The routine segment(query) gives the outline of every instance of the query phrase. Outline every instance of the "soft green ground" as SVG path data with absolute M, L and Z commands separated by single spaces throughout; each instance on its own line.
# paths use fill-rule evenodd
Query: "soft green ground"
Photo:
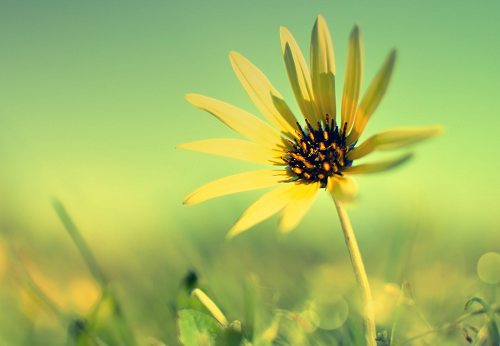
M 171 345 L 177 343 L 174 308 L 193 307 L 204 310 L 194 297 L 189 299 L 182 283 L 189 271 L 196 271 L 199 280 L 195 287 L 199 287 L 213 299 L 230 321 L 240 320 L 246 333 L 252 324 L 256 340 L 270 338 L 276 327 L 278 344 L 303 345 L 353 345 L 361 324 L 356 287 L 338 224 L 329 216 L 323 229 L 308 228 L 308 234 L 293 233 L 281 240 L 272 229 L 273 223 L 268 222 L 225 245 L 208 224 L 203 231 L 189 233 L 175 232 L 159 235 L 155 238 L 136 236 L 136 242 L 121 249 L 112 248 L 104 252 L 98 243 L 89 245 L 99 250 L 95 252 L 130 325 L 139 345 L 146 345 L 150 336 Z M 479 279 L 476 264 L 485 246 L 482 239 L 466 242 L 441 236 L 431 219 L 410 220 L 404 217 L 392 222 L 385 222 L 383 227 L 374 224 L 370 231 L 380 235 L 370 242 L 362 236 L 360 242 L 373 291 L 378 329 L 390 333 L 396 316 L 398 321 L 395 341 L 399 342 L 445 326 L 463 316 L 465 302 L 474 296 L 483 297 L 489 304 L 498 303 L 499 285 L 488 284 Z M 77 250 L 61 225 L 59 237 L 48 240 L 38 233 L 19 241 L 19 235 L 4 238 L 3 250 L 17 244 L 16 252 L 39 287 L 74 320 L 88 318 L 91 305 L 97 298 L 95 283 Z M 68 321 L 55 318 L 43 303 L 26 294 L 28 286 L 18 262 L 12 259 L 2 262 L 2 288 L 0 298 L 2 306 L 1 341 L 7 345 L 63 345 L 67 340 Z M 487 319 L 483 314 L 463 321 L 454 328 L 442 330 L 414 341 L 408 345 L 466 345 L 461 329 L 470 323 L 469 334 L 475 337 L 472 327 L 481 328 Z M 111 345 L 117 329 L 108 302 L 104 306 L 90 332 L 100 336 Z M 500 263 L 493 258 L 493 264 L 486 264 L 481 272 L 484 279 L 493 281 L 500 277 Z M 312 310 L 319 314 L 319 329 L 304 320 Z M 400 285 L 405 282 L 405 293 L 401 301 Z M 474 312 L 480 305 L 468 309 Z M 254 318 L 248 316 L 253 310 Z

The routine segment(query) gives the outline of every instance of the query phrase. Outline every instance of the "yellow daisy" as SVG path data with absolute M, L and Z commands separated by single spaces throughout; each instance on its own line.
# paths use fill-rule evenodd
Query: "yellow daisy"
M 410 158 L 410 154 L 389 161 L 356 165 L 352 162 L 378 150 L 387 150 L 400 148 L 438 134 L 442 130 L 438 127 L 394 129 L 375 134 L 357 146 L 357 142 L 367 123 L 384 95 L 390 80 L 396 56 L 395 49 L 391 52 L 359 102 L 362 70 L 361 47 L 358 26 L 354 27 L 349 40 L 346 72 L 339 118 L 336 113 L 334 52 L 329 32 L 323 17 L 318 16 L 312 31 L 310 49 L 310 71 L 294 38 L 286 28 L 280 28 L 281 45 L 286 69 L 293 92 L 304 119 L 304 125 L 299 122 L 278 92 L 261 71 L 238 53 L 230 52 L 230 60 L 237 77 L 252 100 L 272 126 L 245 111 L 223 102 L 204 96 L 192 94 L 186 95 L 187 100 L 197 107 L 211 114 L 250 141 L 234 139 L 218 139 L 199 141 L 177 147 L 280 167 L 281 169 L 260 170 L 229 176 L 209 183 L 197 189 L 185 198 L 184 204 L 192 204 L 223 195 L 278 185 L 275 189 L 265 194 L 247 209 L 227 234 L 233 236 L 281 211 L 279 229 L 286 232 L 296 227 L 314 201 L 320 188 L 326 188 L 337 201 L 349 201 L 353 199 L 357 190 L 355 181 L 347 175 L 382 171 L 395 167 Z

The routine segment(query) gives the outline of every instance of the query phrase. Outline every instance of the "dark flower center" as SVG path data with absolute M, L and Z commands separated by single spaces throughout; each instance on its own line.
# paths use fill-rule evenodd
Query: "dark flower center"
M 340 131 L 336 124 L 330 124 L 329 116 L 326 114 L 326 121 L 324 129 L 320 122 L 317 123 L 317 128 L 313 128 L 308 120 L 305 121 L 307 126 L 304 131 L 298 122 L 297 125 L 300 130 L 296 130 L 296 137 L 293 141 L 287 140 L 293 146 L 294 150 L 285 150 L 285 155 L 281 159 L 289 165 L 288 169 L 297 176 L 296 180 L 300 180 L 305 183 L 320 182 L 322 187 L 326 187 L 328 179 L 328 177 L 335 175 L 341 176 L 340 168 L 344 166 L 350 166 L 353 162 L 346 159 L 346 155 L 351 148 L 345 144 L 345 131 Z

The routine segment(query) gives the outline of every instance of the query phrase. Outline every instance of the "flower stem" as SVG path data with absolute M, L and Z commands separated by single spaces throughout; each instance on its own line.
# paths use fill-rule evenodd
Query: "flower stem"
M 374 313 L 371 290 L 370 289 L 367 276 L 359 249 L 348 215 L 342 202 L 334 199 L 334 201 L 339 217 L 345 240 L 353 268 L 360 293 L 361 301 L 363 309 L 363 318 L 366 346 L 376 346 L 376 333 Z

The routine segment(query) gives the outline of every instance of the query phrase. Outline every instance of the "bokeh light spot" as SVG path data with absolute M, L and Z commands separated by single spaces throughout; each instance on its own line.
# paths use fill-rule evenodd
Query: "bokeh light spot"
M 494 252 L 490 252 L 483 255 L 479 260 L 477 265 L 477 269 L 479 277 L 485 282 L 489 284 L 496 284 L 500 282 L 500 254 Z
M 84 278 L 77 278 L 72 281 L 69 286 L 69 290 L 71 302 L 76 309 L 81 312 L 88 312 L 92 308 L 99 298 L 100 293 L 98 288 L 92 280 Z
M 347 302 L 339 295 L 329 295 L 325 294 L 318 297 L 313 301 L 311 305 L 311 309 L 318 315 L 320 321 L 319 326 L 320 328 L 329 330 L 339 328 L 347 320 L 349 309 Z
M 312 310 L 304 310 L 300 315 L 304 321 L 300 324 L 305 333 L 310 333 L 316 331 L 320 324 L 320 318 L 317 314 L 317 313 Z

